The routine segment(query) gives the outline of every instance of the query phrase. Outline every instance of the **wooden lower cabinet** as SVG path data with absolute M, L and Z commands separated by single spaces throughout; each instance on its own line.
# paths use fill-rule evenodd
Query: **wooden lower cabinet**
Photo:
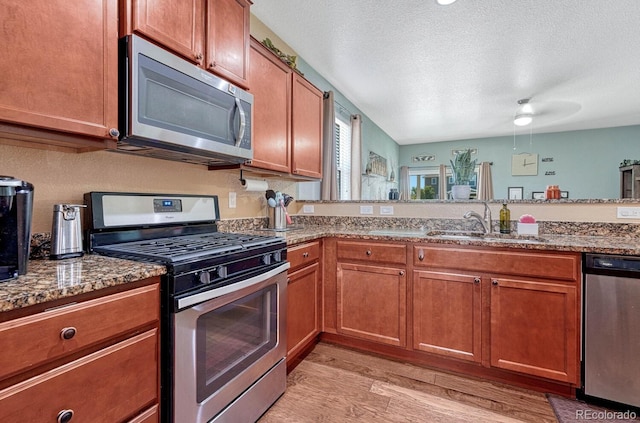
M 576 253 L 537 252 L 425 245 L 414 245 L 413 258 L 414 267 L 412 299 L 413 315 L 413 349 L 479 363 L 485 366 L 577 385 L 579 381 L 579 352 L 580 256 Z
M 321 330 L 321 295 L 322 289 L 321 285 L 320 242 L 316 241 L 290 247 L 287 253 L 291 268 L 288 274 L 289 280 L 287 290 L 287 330 L 286 334 L 287 350 L 287 365 L 290 371 L 299 362 L 300 356 L 304 354 L 307 349 L 316 342 Z
M 474 362 L 481 362 L 482 325 L 481 277 L 462 274 L 426 271 L 415 271 L 413 275 L 413 349 Z
M 10 387 L 0 392 L 0 421 L 9 422 L 49 422 L 62 421 L 97 422 L 110 423 L 124 421 L 140 411 L 140 404 L 147 406 L 155 402 L 157 395 L 157 359 L 156 355 L 158 339 L 157 328 L 146 332 Z M 69 420 L 59 420 L 62 414 L 69 416 Z
M 578 381 L 578 315 L 577 287 L 564 283 L 542 282 L 508 278 L 491 278 L 491 366 L 555 380 L 574 383 Z
M 0 338 L 4 341 L 0 359 L 0 421 L 5 422 L 111 422 L 151 423 L 159 421 L 159 317 L 160 309 L 158 276 L 141 282 L 139 287 L 76 303 L 69 304 L 0 323 Z
M 381 343 L 402 347 L 406 345 L 406 283 L 405 270 L 397 267 L 387 267 L 347 263 L 338 263 L 337 272 L 337 329 L 338 333 Z

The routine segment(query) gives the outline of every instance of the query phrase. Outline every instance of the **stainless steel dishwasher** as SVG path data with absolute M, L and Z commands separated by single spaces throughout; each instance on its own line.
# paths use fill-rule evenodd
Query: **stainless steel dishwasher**
M 586 396 L 603 399 L 640 408 L 640 361 L 637 356 L 640 352 L 640 257 L 611 255 L 586 254 L 585 259 L 584 328 L 584 392 Z

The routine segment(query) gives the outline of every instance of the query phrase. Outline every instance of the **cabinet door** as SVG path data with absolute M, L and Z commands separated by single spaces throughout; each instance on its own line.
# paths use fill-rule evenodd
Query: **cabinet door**
M 0 2 L 0 15 L 2 19 L 2 58 L 0 68 L 0 121 L 102 138 L 110 138 L 109 129 L 118 127 L 117 112 L 118 78 L 117 72 L 118 54 L 117 0 L 83 0 L 73 1 L 61 0 L 33 1 L 7 0 Z
M 358 265 L 347 263 L 338 263 L 337 272 L 337 305 L 338 323 L 337 332 L 342 334 L 396 346 L 406 346 L 406 279 L 404 269 L 363 265 Z
M 566 283 L 540 282 L 502 278 L 492 278 L 491 283 L 491 362 L 492 366 L 565 382 L 578 383 L 578 303 L 576 286 Z
M 207 69 L 240 86 L 246 88 L 248 84 L 250 7 L 251 3 L 247 0 L 207 0 L 207 25 L 206 38 L 207 54 L 206 65 Z
M 250 166 L 286 173 L 290 173 L 291 159 L 290 147 L 291 113 L 291 70 L 256 40 L 252 39 L 250 53 L 249 77 L 250 91 L 254 95 L 253 113 L 253 158 L 250 162 Z
M 295 72 L 293 74 L 292 121 L 292 162 L 291 173 L 302 176 L 317 178 L 322 178 L 322 129 L 323 107 L 323 93 Z
M 204 0 L 132 0 L 132 11 L 133 31 L 145 35 L 178 54 L 195 63 L 202 64 L 204 57 L 203 43 L 204 37 Z
M 415 271 L 413 279 L 413 349 L 474 362 L 481 362 L 481 316 L 482 312 L 481 299 L 481 277 L 459 274 L 424 271 Z
M 287 361 L 288 363 L 312 341 L 320 332 L 320 302 L 319 298 L 320 292 L 320 276 L 319 265 L 317 262 L 290 274 L 289 279 L 287 295 Z

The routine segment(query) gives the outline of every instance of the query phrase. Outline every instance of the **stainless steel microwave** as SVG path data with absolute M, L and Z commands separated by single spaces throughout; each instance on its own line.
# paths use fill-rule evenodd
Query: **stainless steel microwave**
M 137 36 L 129 36 L 122 39 L 120 85 L 120 133 L 117 151 L 164 159 L 207 165 L 212 167 L 241 163 L 253 157 L 252 148 L 251 125 L 253 95 L 161 48 Z

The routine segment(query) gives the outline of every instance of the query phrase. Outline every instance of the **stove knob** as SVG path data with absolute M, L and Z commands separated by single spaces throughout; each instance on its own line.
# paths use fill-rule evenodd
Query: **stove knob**
M 218 269 L 217 273 L 220 278 L 224 278 L 223 279 L 227 277 L 227 267 L 225 266 L 220 266 Z
M 282 260 L 282 256 L 281 251 L 277 251 L 273 253 L 273 258 L 274 262 L 281 262 Z
M 199 282 L 202 284 L 209 284 L 210 282 L 210 275 L 208 271 L 204 271 L 199 273 Z
M 265 254 L 262 258 L 261 260 L 263 265 L 270 265 L 271 263 L 271 255 L 269 254 Z

